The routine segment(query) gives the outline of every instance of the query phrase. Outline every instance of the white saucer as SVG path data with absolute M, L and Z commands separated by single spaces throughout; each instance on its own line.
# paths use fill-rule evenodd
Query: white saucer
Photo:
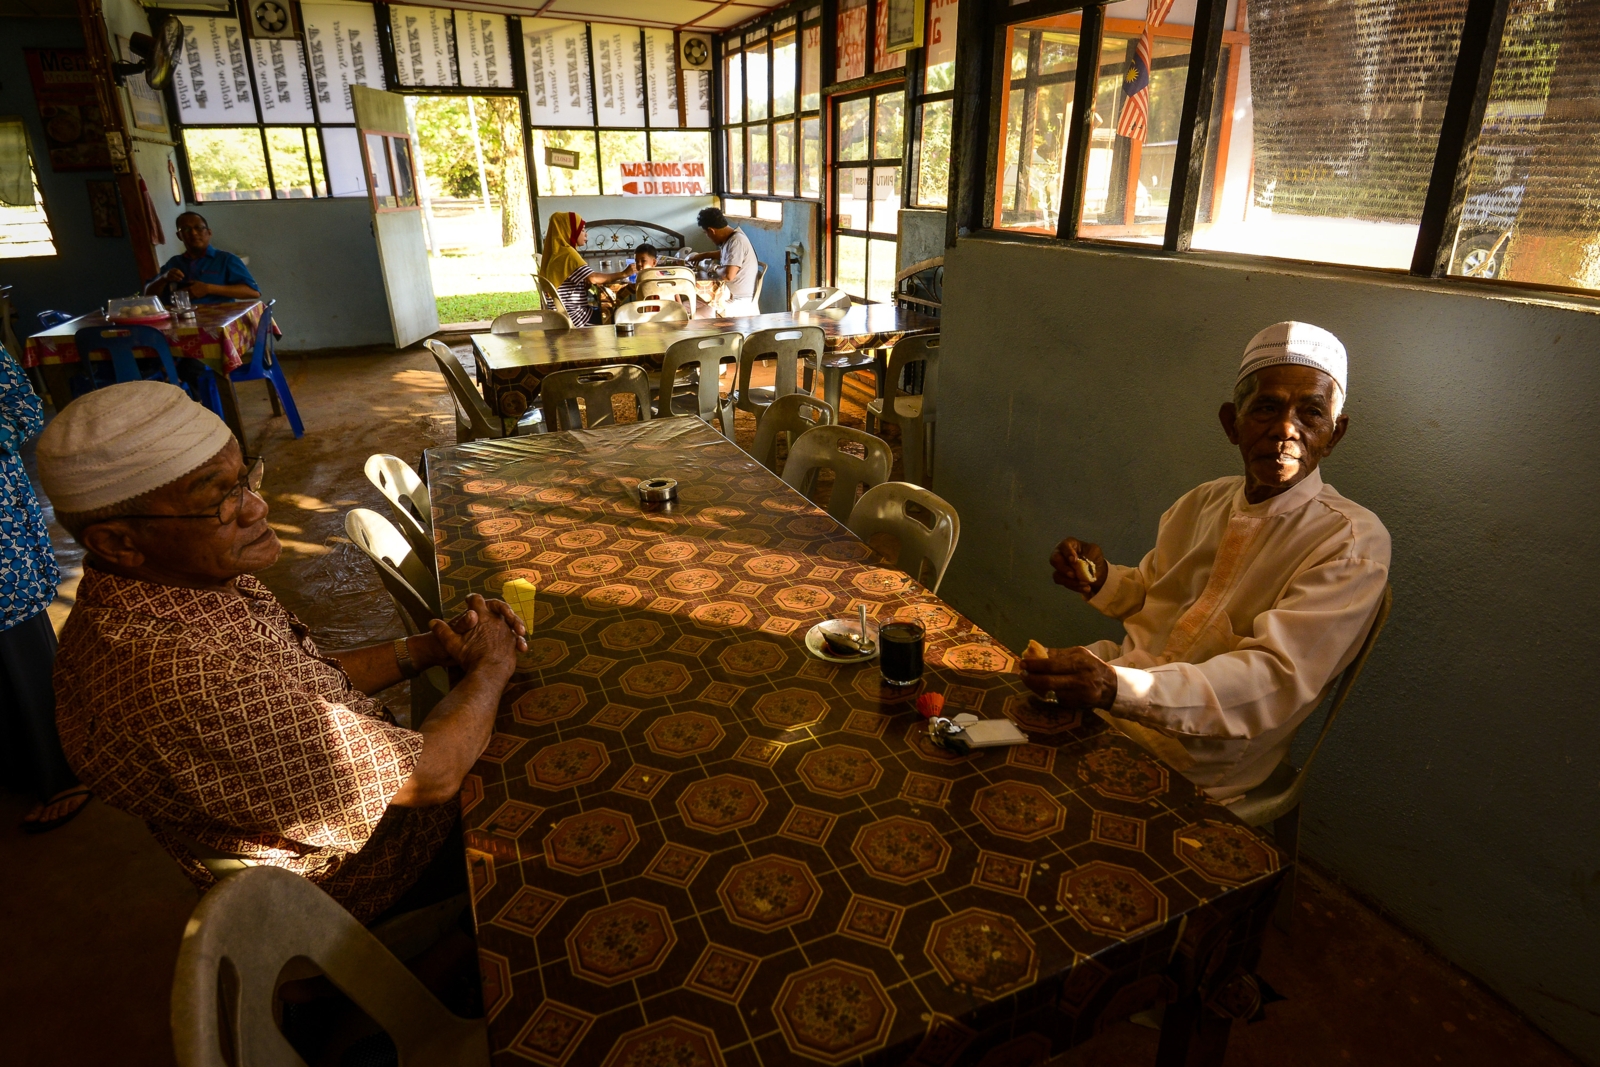
M 868 662 L 878 657 L 880 646 L 878 636 L 879 624 L 874 620 L 869 619 L 867 623 L 867 635 L 874 643 L 874 651 L 864 654 L 841 655 L 832 651 L 823 637 L 820 629 L 823 623 L 819 623 L 810 628 L 805 637 L 805 646 L 812 655 L 827 662 L 842 664 L 860 662 Z M 837 620 L 826 620 L 849 623 L 853 630 L 859 620 L 842 618 Z

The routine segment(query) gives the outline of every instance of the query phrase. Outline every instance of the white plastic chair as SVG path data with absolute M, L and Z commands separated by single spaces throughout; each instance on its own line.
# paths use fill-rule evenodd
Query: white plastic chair
M 881 439 L 846 426 L 832 425 L 813 428 L 800 435 L 791 446 L 782 477 L 784 482 L 812 499 L 817 473 L 824 468 L 831 470 L 835 476 L 827 511 L 837 522 L 847 523 L 856 501 L 856 489 L 864 484 L 868 489 L 888 481 L 893 458 L 889 446 Z M 841 445 L 858 445 L 864 450 L 864 457 L 859 457 L 841 450 Z
M 821 329 L 815 326 L 796 326 L 756 331 L 747 336 L 739 360 L 736 387 L 732 394 L 736 408 L 754 413 L 759 418 L 776 399 L 798 391 L 798 368 L 802 363 L 811 364 L 820 358 L 825 349 L 826 339 Z M 775 361 L 774 386 L 751 388 L 750 383 L 754 362 Z
M 690 317 L 683 304 L 674 299 L 640 299 L 618 305 L 615 310 L 613 321 L 619 324 L 632 324 L 648 322 L 688 322 Z
M 435 550 L 431 530 L 431 499 L 428 489 L 412 467 L 400 458 L 386 454 L 371 455 L 363 468 L 365 475 L 391 505 L 397 517 L 399 529 L 405 536 L 415 553 L 422 559 L 432 559 Z
M 491 334 L 507 334 L 572 328 L 572 324 L 565 311 L 558 308 L 553 307 L 544 309 L 510 312 L 499 315 L 493 320 L 490 330 Z
M 370 509 L 356 508 L 347 513 L 345 523 L 346 534 L 371 560 L 400 617 L 407 636 L 427 632 L 432 619 L 442 618 L 437 578 L 433 572 L 433 555 L 421 558 L 412 549 L 405 536 L 383 517 Z M 444 668 L 433 667 L 412 680 L 411 729 L 419 728 L 427 715 L 451 687 Z
M 950 504 L 926 489 L 904 482 L 887 482 L 868 489 L 856 503 L 846 525 L 865 542 L 880 533 L 890 533 L 898 542 L 897 556 L 889 563 L 936 593 L 959 540 L 960 524 L 958 513 Z
M 425 343 L 444 377 L 456 409 L 457 443 L 466 443 L 474 440 L 517 436 L 545 432 L 544 414 L 535 406 L 508 427 L 510 421 L 494 413 L 449 348 L 440 341 L 430 340 Z
M 684 279 L 693 284 L 696 279 L 695 272 L 690 267 L 674 266 L 659 266 L 639 268 L 636 273 L 636 282 L 641 283 L 647 281 L 668 278 Z
M 1377 611 L 1357 655 L 1342 674 L 1334 689 L 1331 703 L 1318 736 L 1303 765 L 1296 769 L 1286 757 L 1265 781 L 1228 805 L 1228 810 L 1248 825 L 1258 827 L 1272 823 L 1275 844 L 1291 861 L 1289 880 L 1282 890 L 1275 909 L 1274 922 L 1280 929 L 1288 931 L 1294 905 L 1294 879 L 1297 868 L 1300 801 L 1309 768 L 1355 684 L 1385 624 L 1392 607 L 1392 587 L 1386 586 Z
M 195 908 L 182 938 L 172 991 L 171 1024 L 179 1067 L 224 1067 L 228 1065 L 296 1065 L 302 1062 L 277 1025 L 274 1008 L 282 976 L 309 977 L 308 960 L 391 1037 L 402 1067 L 487 1067 L 489 1052 L 485 1021 L 460 1019 L 439 1002 L 384 944 L 328 895 L 307 880 L 281 868 L 263 865 L 243 869 L 211 889 Z
M 847 292 L 837 287 L 825 286 L 799 289 L 791 295 L 790 302 L 791 312 L 796 314 L 847 310 L 852 306 L 851 297 Z
M 775 473 L 780 473 L 776 463 L 777 439 L 782 434 L 787 449 L 791 451 L 798 437 L 814 427 L 832 425 L 837 422 L 837 414 L 831 405 L 806 393 L 798 392 L 779 398 L 768 407 L 760 418 L 751 454 L 761 464 Z
M 745 337 L 737 333 L 721 333 L 712 335 L 685 338 L 673 343 L 665 354 L 657 388 L 656 416 L 666 417 L 694 414 L 710 424 L 718 425 L 726 437 L 733 433 L 732 407 L 725 403 L 719 391 L 721 365 L 724 360 L 738 361 Z M 677 400 L 693 400 L 694 411 L 679 411 Z
M 636 400 L 638 421 L 648 421 L 652 414 L 649 378 L 640 367 L 633 365 L 610 365 L 595 368 L 560 371 L 548 375 L 542 380 L 540 397 L 547 423 L 553 430 L 571 430 L 596 427 L 615 424 L 612 398 L 618 394 L 631 396 Z M 584 410 L 580 413 L 576 403 L 583 400 Z
M 923 486 L 930 481 L 933 467 L 938 363 L 940 340 L 939 334 L 905 337 L 898 341 L 890 352 L 884 382 L 884 395 L 869 402 L 866 409 L 865 421 L 868 432 L 880 432 L 882 422 L 894 422 L 901 430 L 904 467 L 906 480 Z M 906 367 L 917 362 L 925 364 L 921 395 L 900 393 L 901 374 Z
M 680 300 L 688 303 L 691 318 L 697 308 L 698 292 L 694 281 L 680 277 L 665 277 L 639 281 L 636 286 L 638 299 L 663 299 Z

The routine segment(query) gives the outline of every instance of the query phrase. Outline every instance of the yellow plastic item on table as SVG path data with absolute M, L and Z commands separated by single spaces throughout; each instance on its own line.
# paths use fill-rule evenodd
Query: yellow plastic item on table
M 502 599 L 512 607 L 521 618 L 529 633 L 533 632 L 536 600 L 536 586 L 531 582 L 522 578 L 506 581 L 502 587 Z

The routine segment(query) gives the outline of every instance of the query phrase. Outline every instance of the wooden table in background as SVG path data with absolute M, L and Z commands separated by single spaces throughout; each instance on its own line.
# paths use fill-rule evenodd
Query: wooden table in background
M 1220 1063 L 1230 1017 L 1248 1017 L 1260 1000 L 1251 974 L 1283 870 L 1272 844 L 1092 715 L 1037 709 L 1020 687 L 1012 654 L 904 574 L 875 566 L 865 545 L 696 418 L 430 449 L 427 460 L 445 610 L 521 576 L 539 585 L 529 649 L 506 693 L 489 748 L 463 786 L 462 806 L 492 1054 L 495 1064 L 602 1065 L 974 1064 L 1004 1045 L 1002 1062 L 1034 1063 L 1153 1003 L 1170 1002 L 1158 1063 Z M 924 689 L 945 694 L 948 711 L 1012 717 L 1033 743 L 962 758 L 931 746 L 909 692 L 882 687 L 877 664 L 837 666 L 808 656 L 801 641 L 814 621 L 853 613 L 861 602 L 876 619 L 918 619 L 929 631 Z M 681 500 L 671 513 L 642 513 L 630 489 L 639 477 L 677 478 Z
M 174 360 L 188 358 L 202 360 L 217 376 L 226 421 L 242 443 L 245 439 L 237 407 L 237 398 L 229 374 L 250 361 L 264 304 L 259 299 L 215 304 L 196 304 L 193 317 L 180 320 L 176 316 L 154 326 L 167 338 Z M 27 337 L 21 365 L 39 368 L 57 412 L 72 400 L 70 380 L 78 371 L 80 357 L 74 336 L 79 329 L 112 325 L 98 310 Z
M 723 319 L 700 319 L 674 324 L 639 323 L 633 336 L 619 337 L 611 325 L 575 329 L 504 334 L 475 334 L 472 338 L 480 386 L 492 410 L 506 417 L 520 417 L 534 402 L 543 376 L 556 370 L 577 369 L 616 363 L 634 363 L 658 371 L 668 346 L 684 338 L 733 331 L 747 335 L 762 330 L 808 325 L 821 327 L 828 341 L 824 362 L 825 389 L 834 392 L 829 401 L 837 406 L 838 380 L 846 370 L 872 366 L 877 353 L 884 351 L 905 335 L 939 332 L 940 319 L 887 304 L 855 305 L 841 317 L 824 314 L 795 315 L 787 313 Z

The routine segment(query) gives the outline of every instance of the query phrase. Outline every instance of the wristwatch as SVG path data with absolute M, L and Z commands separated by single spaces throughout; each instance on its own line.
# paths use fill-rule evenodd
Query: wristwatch
M 396 660 L 403 678 L 416 678 L 420 673 L 409 652 L 408 642 L 409 638 L 402 637 L 394 642 L 393 647 Z

